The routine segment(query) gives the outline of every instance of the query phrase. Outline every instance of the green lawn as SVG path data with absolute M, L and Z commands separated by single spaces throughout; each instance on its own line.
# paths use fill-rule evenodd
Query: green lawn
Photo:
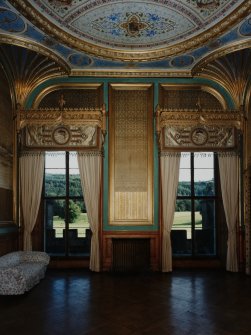
M 172 228 L 178 230 L 186 230 L 187 232 L 187 238 L 190 239 L 191 237 L 191 213 L 189 212 L 183 211 L 185 212 L 175 212 L 174 220 Z M 202 220 L 201 215 L 199 212 L 195 212 L 195 221 L 196 229 L 202 229 Z
M 183 212 L 175 212 L 174 220 L 173 224 L 173 228 L 174 226 L 178 228 L 189 227 L 191 226 L 191 213 L 189 212 L 185 212 L 185 211 Z M 196 227 L 200 227 L 202 224 L 202 220 L 201 215 L 199 212 L 195 212 L 195 221 Z
M 69 224 L 70 229 L 77 229 L 78 231 L 78 237 L 85 237 L 85 230 L 90 227 L 89 226 L 87 215 L 86 213 L 82 213 L 78 219 L 77 218 L 76 222 L 72 223 Z M 63 237 L 63 230 L 65 227 L 65 223 L 63 219 L 57 216 L 54 216 L 53 219 L 53 227 L 56 231 L 56 237 L 58 238 Z
M 191 216 L 190 212 L 184 212 L 186 211 L 182 212 L 175 212 L 175 214 L 173 226 L 174 229 L 186 229 L 189 237 L 191 234 Z M 82 213 L 75 223 L 70 223 L 70 229 L 78 229 L 78 236 L 81 237 L 85 237 L 85 230 L 90 227 L 89 226 L 87 215 L 86 213 Z M 56 237 L 61 238 L 59 237 L 63 237 L 63 230 L 65 226 L 65 223 L 63 219 L 57 216 L 53 216 L 53 228 L 56 229 Z M 196 229 L 201 229 L 202 223 L 201 216 L 199 212 L 195 212 L 195 219 Z

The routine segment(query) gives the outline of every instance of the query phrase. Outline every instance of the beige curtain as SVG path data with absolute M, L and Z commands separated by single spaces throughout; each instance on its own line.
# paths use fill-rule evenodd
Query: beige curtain
M 172 258 L 171 237 L 170 237 L 174 216 L 176 200 L 179 176 L 180 154 L 178 153 L 162 153 L 160 158 L 161 172 L 162 201 L 163 217 L 163 224 L 162 231 L 163 235 L 162 240 L 162 272 L 172 272 Z
M 32 250 L 32 245 L 31 234 L 35 225 L 41 199 L 41 195 L 43 182 L 44 170 L 44 153 L 37 152 L 39 153 L 29 153 L 23 154 L 20 158 L 20 182 L 21 202 L 23 218 L 24 232 L 24 250 L 28 251 Z
M 236 231 L 238 219 L 238 206 L 239 172 L 239 159 L 237 155 L 233 153 L 227 153 L 225 154 L 218 154 L 219 165 L 221 186 L 223 202 L 225 213 L 228 229 L 228 239 L 227 254 L 226 269 L 229 271 L 238 272 L 237 251 Z
M 100 152 L 82 152 L 78 154 L 78 162 L 80 173 L 81 183 L 83 191 L 86 206 L 87 214 L 90 226 L 92 233 L 91 248 L 90 261 L 90 269 L 93 271 L 100 272 L 100 261 L 99 238 L 99 218 L 100 200 L 101 182 L 101 178 L 102 156 Z

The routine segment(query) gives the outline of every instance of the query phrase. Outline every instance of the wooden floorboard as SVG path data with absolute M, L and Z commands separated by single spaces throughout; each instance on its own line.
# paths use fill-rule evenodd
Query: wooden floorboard
M 0 296 L 0 334 L 5 335 L 80 335 L 84 334 L 97 335 L 134 335 L 138 334 L 157 335 L 167 334 L 172 335 L 242 335 L 251 334 L 251 278 L 243 274 L 229 273 L 218 270 L 176 270 L 168 274 L 157 273 L 137 274 L 128 274 L 92 273 L 87 270 L 58 270 L 48 269 L 46 276 L 37 286 L 27 293 L 21 296 Z

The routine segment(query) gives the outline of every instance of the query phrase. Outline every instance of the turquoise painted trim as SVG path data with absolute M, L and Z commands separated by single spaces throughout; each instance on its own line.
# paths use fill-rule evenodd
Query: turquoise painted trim
M 153 133 L 154 139 L 154 151 L 153 156 L 154 160 L 153 164 L 154 164 L 154 211 L 154 226 L 158 231 L 159 227 L 159 156 L 158 151 L 159 151 L 156 134 L 156 122 L 155 113 L 157 106 L 159 102 L 159 84 L 155 82 L 154 87 L 154 135 Z
M 36 87 L 30 95 L 26 104 L 26 108 L 31 108 L 34 101 L 38 94 L 45 88 L 51 85 L 54 85 L 62 83 L 101 83 L 105 84 L 114 83 L 147 83 L 156 85 L 159 84 L 169 84 L 167 83 L 174 84 L 205 84 L 214 88 L 226 99 L 227 104 L 227 108 L 231 109 L 235 108 L 234 102 L 230 95 L 222 86 L 215 82 L 211 80 L 200 78 L 120 78 L 84 77 L 61 77 L 59 78 L 49 79 Z
M 159 177 L 158 170 L 158 148 L 156 136 L 155 126 L 155 122 L 154 113 L 159 100 L 158 95 L 158 83 L 154 83 L 154 88 L 153 114 L 154 121 L 153 133 L 154 143 L 153 149 L 154 167 L 154 173 L 153 178 L 154 188 L 153 193 L 154 191 L 154 212 L 153 225 L 131 226 L 124 226 L 126 225 L 117 226 L 109 225 L 108 220 L 108 203 L 109 185 L 108 155 L 108 138 L 106 138 L 104 149 L 104 181 L 103 188 L 104 186 L 103 199 L 103 230 L 106 231 L 158 231 L 159 227 L 159 190 L 158 181 Z M 109 86 L 105 84 L 106 89 L 104 90 L 105 102 L 108 111 L 108 98 L 109 94 L 107 87 Z M 107 126 L 108 130 L 108 126 L 109 118 L 108 117 Z
M 108 131 L 107 131 L 104 144 L 104 151 L 103 172 L 103 230 L 105 230 L 108 225 L 108 210 L 109 180 L 109 175 L 108 154 L 108 146 L 109 140 Z M 109 107 L 109 98 L 108 100 L 109 94 L 109 88 L 107 83 L 104 83 L 103 89 L 104 95 L 104 101 L 106 108 L 106 114 L 107 112 L 108 113 Z M 109 119 L 107 114 L 106 125 L 106 129 L 108 130 L 109 123 Z
M 158 229 L 154 226 L 156 225 L 151 225 L 145 226 L 147 225 L 131 226 L 127 226 L 123 225 L 119 226 L 108 225 L 104 226 L 103 227 L 103 231 L 117 231 L 130 232 L 134 231 L 134 232 L 138 231 L 137 232 L 141 231 L 156 232 L 157 230 Z

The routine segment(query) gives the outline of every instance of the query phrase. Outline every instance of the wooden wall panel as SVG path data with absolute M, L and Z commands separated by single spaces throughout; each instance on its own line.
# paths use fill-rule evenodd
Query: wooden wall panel
M 132 238 L 130 239 L 137 238 L 150 239 L 150 266 L 152 271 L 160 271 L 160 253 L 159 236 L 159 232 L 103 232 L 102 253 L 102 271 L 112 271 L 112 239 L 115 238 Z

